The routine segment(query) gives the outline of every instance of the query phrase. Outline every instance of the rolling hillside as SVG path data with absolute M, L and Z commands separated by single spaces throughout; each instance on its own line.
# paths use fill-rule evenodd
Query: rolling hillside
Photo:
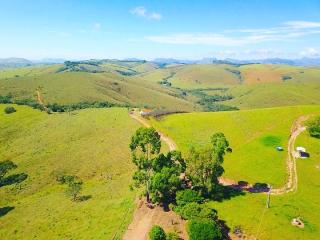
M 45 102 L 65 104 L 76 103 L 83 101 L 107 101 L 118 104 L 161 109 L 172 111 L 209 111 L 235 109 L 233 108 L 245 109 L 280 106 L 286 106 L 306 104 L 320 104 L 320 67 L 304 67 L 284 65 L 257 64 L 239 65 L 217 64 L 171 64 L 163 66 L 152 62 L 142 61 L 94 60 L 75 62 L 67 62 L 63 64 L 46 65 L 4 70 L 0 71 L 0 95 L 13 94 L 16 99 L 35 98 L 35 90 L 40 88 Z M 230 107 L 215 107 L 218 105 L 228 106 Z
M 121 234 L 131 219 L 135 193 L 129 190 L 129 185 L 134 167 L 130 159 L 130 155 L 128 146 L 131 135 L 140 125 L 129 117 L 126 109 L 117 108 L 105 109 L 90 109 L 78 111 L 71 114 L 47 114 L 31 108 L 22 106 L 15 106 L 18 112 L 8 115 L 4 114 L 5 105 L 0 105 L 0 160 L 11 160 L 19 166 L 12 174 L 22 172 L 28 174 L 28 178 L 21 183 L 0 187 L 0 206 L 1 210 L 0 225 L 0 239 L 46 239 L 50 234 L 50 239 L 110 239 L 117 233 L 116 239 L 120 239 Z M 59 173 L 78 176 L 84 181 L 82 196 L 89 196 L 88 200 L 80 202 L 72 202 L 69 197 L 65 195 L 66 186 L 58 183 L 55 176 Z M 13 207 L 11 211 L 3 216 L 3 207 Z
M 252 184 L 257 182 L 270 184 L 275 188 L 283 185 L 286 181 L 286 157 L 287 151 L 279 152 L 275 150 L 275 146 L 281 146 L 286 150 L 292 124 L 300 115 L 320 114 L 320 106 L 298 106 L 294 107 L 288 107 L 213 113 L 196 113 L 176 114 L 164 117 L 159 120 L 151 120 L 154 126 L 175 140 L 179 147 L 185 154 L 190 146 L 207 145 L 211 135 L 216 132 L 221 131 L 226 135 L 232 149 L 232 153 L 228 153 L 224 162 L 225 172 L 223 176 L 237 181 L 247 181 Z M 247 235 L 261 239 L 316 239 L 320 232 L 320 226 L 317 215 L 320 209 L 317 203 L 320 199 L 319 190 L 319 153 L 320 141 L 310 137 L 306 132 L 297 138 L 296 146 L 305 146 L 312 157 L 308 159 L 298 159 L 297 163 L 298 179 L 298 191 L 271 197 L 271 209 L 265 210 L 266 194 L 246 193 L 241 196 L 235 196 L 220 202 L 211 202 L 212 206 L 218 210 L 219 216 L 224 219 L 229 227 L 241 226 Z M 291 226 L 292 219 L 300 216 L 305 224 L 304 230 Z
M 195 104 L 181 95 L 181 91 L 167 88 L 155 83 L 143 82 L 138 78 L 132 77 L 128 77 L 125 73 L 129 72 L 131 68 L 119 65 L 109 64 L 110 63 L 97 66 L 86 64 L 79 64 L 72 68 L 67 68 L 61 65 L 56 65 L 41 67 L 33 67 L 2 71 L 0 75 L 0 95 L 5 95 L 10 93 L 17 99 L 35 99 L 35 91 L 40 87 L 45 103 L 52 103 L 56 102 L 62 104 L 77 103 L 83 101 L 107 101 L 120 104 L 143 107 L 147 106 L 160 109 L 192 111 L 198 108 Z M 150 66 L 140 66 L 142 69 Z

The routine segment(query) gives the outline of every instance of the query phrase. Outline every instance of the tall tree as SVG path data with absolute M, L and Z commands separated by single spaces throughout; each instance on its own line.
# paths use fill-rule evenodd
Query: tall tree
M 187 160 L 187 172 L 192 181 L 193 186 L 198 187 L 202 190 L 202 193 L 210 193 L 213 189 L 218 183 L 218 178 L 223 174 L 224 170 L 222 166 L 224 158 L 225 153 L 229 146 L 229 144 L 223 133 L 214 133 L 211 138 L 211 145 L 207 147 L 197 149 L 193 147 L 190 149 L 189 154 Z
M 153 173 L 153 169 L 152 164 L 153 160 L 157 158 L 159 155 L 161 147 L 161 143 L 160 136 L 154 128 L 139 128 L 131 138 L 130 148 L 132 153 L 132 160 L 137 167 L 137 170 L 134 175 L 133 178 L 135 182 L 138 186 L 142 184 L 145 185 L 147 201 L 150 202 L 150 188 L 151 180 Z
M 151 188 L 152 200 L 155 202 L 161 202 L 167 204 L 174 199 L 177 190 L 181 189 L 182 185 L 182 180 L 180 177 L 181 173 L 185 172 L 185 168 L 186 168 L 184 160 L 182 157 L 180 152 L 176 151 L 171 151 L 166 156 L 162 154 L 157 158 L 153 162 L 153 169 L 155 173 L 151 181 Z

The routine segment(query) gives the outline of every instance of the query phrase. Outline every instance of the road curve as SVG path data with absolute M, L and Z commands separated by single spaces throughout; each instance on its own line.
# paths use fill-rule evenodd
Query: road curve
M 288 154 L 286 158 L 288 176 L 287 181 L 282 187 L 278 188 L 274 188 L 271 190 L 271 194 L 276 195 L 284 194 L 289 192 L 296 191 L 298 187 L 298 177 L 297 173 L 296 164 L 297 153 L 295 150 L 295 140 L 302 132 L 306 130 L 306 127 L 301 124 L 305 121 L 311 116 L 307 115 L 308 116 L 301 116 L 292 124 L 290 136 L 288 142 L 288 149 L 287 147 Z M 173 140 L 167 136 L 162 133 L 158 131 L 159 135 L 160 135 L 162 140 L 168 145 L 170 151 L 177 149 L 177 146 Z M 129 116 L 136 120 L 146 127 L 151 127 L 151 125 L 141 116 L 136 112 L 131 112 Z M 233 185 L 237 183 L 234 180 L 221 177 L 218 181 L 223 185 Z
M 176 150 L 177 148 L 177 146 L 173 140 L 164 134 L 160 132 L 157 129 L 157 131 L 160 136 L 162 141 L 166 143 L 170 151 Z M 142 124 L 144 126 L 150 128 L 148 127 L 152 127 L 151 126 L 143 117 L 138 115 L 138 113 L 132 112 L 129 113 L 130 117 L 136 120 Z

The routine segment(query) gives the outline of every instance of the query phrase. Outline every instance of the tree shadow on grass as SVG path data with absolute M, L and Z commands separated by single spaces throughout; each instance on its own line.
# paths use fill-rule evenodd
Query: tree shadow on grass
M 84 196 L 79 196 L 77 199 L 77 201 L 81 202 L 86 201 L 92 198 L 92 195 L 82 195 Z
M 245 195 L 245 193 L 241 188 L 237 188 L 231 185 L 232 186 L 229 186 L 217 185 L 211 194 L 210 198 L 213 200 L 220 202 L 225 201 L 223 200 L 228 200 L 235 197 Z
M 8 206 L 6 207 L 4 207 L 0 208 L 0 217 L 3 217 L 4 216 L 15 208 L 16 207 L 12 207 Z
M 229 235 L 230 229 L 231 231 L 230 227 L 228 227 L 225 221 L 221 219 L 219 219 L 216 221 L 217 223 L 220 227 L 222 232 L 223 238 L 223 239 L 230 240 L 231 240 L 230 236 Z
M 14 174 L 4 178 L 0 181 L 0 187 L 13 184 L 20 183 L 25 180 L 28 176 L 26 173 L 22 173 L 18 174 Z

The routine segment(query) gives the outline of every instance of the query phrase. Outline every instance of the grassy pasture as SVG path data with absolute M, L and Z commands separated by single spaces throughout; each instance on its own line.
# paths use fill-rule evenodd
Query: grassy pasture
M 13 160 L 19 167 L 10 174 L 23 172 L 28 174 L 28 178 L 20 184 L 0 187 L 0 208 L 9 207 L 15 207 L 12 211 L 0 217 L 0 239 L 47 239 L 49 235 L 51 239 L 111 239 L 117 231 L 120 237 L 122 232 L 130 221 L 133 209 L 135 193 L 130 191 L 128 187 L 134 167 L 131 162 L 128 146 L 132 134 L 140 125 L 129 117 L 126 109 L 117 108 L 105 109 L 88 109 L 75 112 L 71 114 L 55 114 L 49 115 L 25 106 L 15 106 L 18 112 L 8 115 L 4 114 L 5 105 L 0 105 L 0 160 Z M 79 176 L 84 182 L 82 195 L 92 195 L 89 200 L 81 202 L 72 202 L 65 194 L 66 186 L 57 184 L 54 174 L 60 170 L 67 174 Z
M 208 143 L 210 135 L 218 130 L 225 133 L 233 150 L 232 154 L 227 154 L 224 164 L 225 172 L 224 176 L 236 180 L 245 180 L 251 183 L 260 182 L 270 183 L 274 187 L 280 186 L 285 183 L 286 176 L 285 157 L 287 153 L 286 148 L 291 126 L 294 120 L 300 116 L 306 114 L 315 113 L 320 114 L 320 106 L 299 106 L 293 107 L 247 110 L 232 112 L 176 114 L 167 116 L 158 121 L 152 120 L 153 124 L 175 140 L 181 150 L 185 153 L 190 145 L 204 145 Z M 239 196 L 220 202 L 211 202 L 212 206 L 218 210 L 219 215 L 232 229 L 239 224 L 246 233 L 259 239 L 317 239 L 320 233 L 320 223 L 318 219 L 320 195 L 319 187 L 320 175 L 320 140 L 309 137 L 305 131 L 297 140 L 296 146 L 305 146 L 311 155 L 311 159 L 297 160 L 298 178 L 298 192 L 271 197 L 271 208 L 264 211 L 266 204 L 266 194 L 253 194 L 247 193 L 243 196 Z M 300 229 L 291 225 L 291 220 L 300 215 L 305 224 L 305 229 Z M 285 152 L 277 152 L 274 147 L 278 145 L 284 146 Z
M 55 102 L 63 104 L 77 103 L 81 101 L 106 101 L 123 104 L 130 104 L 136 106 L 147 106 L 155 108 L 163 108 L 171 110 L 181 110 L 190 111 L 194 109 L 194 103 L 186 99 L 182 99 L 179 95 L 176 90 L 163 87 L 158 84 L 147 82 L 142 82 L 137 78 L 131 78 L 111 72 L 101 73 L 75 72 L 63 72 L 59 73 L 43 73 L 36 75 L 28 75 L 19 77 L 5 78 L 0 79 L 0 95 L 4 95 L 11 93 L 17 98 L 23 99 L 27 98 L 36 99 L 35 90 L 39 87 L 43 88 L 41 90 L 45 103 L 53 103 Z M 19 72 L 18 68 L 16 71 Z
M 212 206 L 217 209 L 222 219 L 226 220 L 227 224 L 232 228 L 239 225 L 244 229 L 246 233 L 263 240 L 279 239 L 303 239 L 318 240 L 320 233 L 320 228 L 319 215 L 320 209 L 319 205 L 320 199 L 320 188 L 319 184 L 320 178 L 320 140 L 311 137 L 305 132 L 298 137 L 296 142 L 296 146 L 306 146 L 311 157 L 308 159 L 298 159 L 297 163 L 298 179 L 298 188 L 297 192 L 278 196 L 271 196 L 271 208 L 265 211 L 266 199 L 266 194 L 248 194 L 220 202 L 211 202 Z M 291 225 L 292 218 L 301 217 L 305 225 L 303 229 L 298 228 Z
M 69 69 L 59 72 L 63 68 L 61 64 L 28 67 L 0 71 L 0 94 L 4 95 L 11 92 L 18 98 L 35 98 L 35 89 L 41 86 L 45 102 L 55 102 L 63 104 L 76 103 L 80 101 L 107 101 L 124 104 L 128 103 L 135 106 L 156 108 L 169 110 L 192 111 L 204 109 L 196 103 L 200 98 L 189 92 L 197 89 L 208 95 L 217 94 L 234 96 L 231 100 L 220 102 L 220 104 L 234 106 L 242 109 L 246 109 L 281 106 L 320 104 L 320 67 L 302 67 L 282 65 L 253 64 L 238 66 L 223 64 L 174 65 L 161 68 L 151 62 L 129 62 L 109 61 L 96 66 L 82 63 L 76 66 L 76 71 Z M 160 85 L 161 80 L 171 83 L 171 87 Z M 212 91 L 217 88 L 226 88 L 224 92 Z
M 229 141 L 230 145 L 233 150 L 232 154 L 227 154 L 224 165 L 225 171 L 225 177 L 234 179 L 238 181 L 243 180 L 253 183 L 258 182 L 263 182 L 271 184 L 275 187 L 282 186 L 286 180 L 286 170 L 285 157 L 288 152 L 276 152 L 275 147 L 280 145 L 286 149 L 287 142 L 292 124 L 299 116 L 320 111 L 320 106 L 299 106 L 295 107 L 288 107 L 248 110 L 226 112 L 210 113 L 198 113 L 176 114 L 165 117 L 158 121 L 152 119 L 152 124 L 173 138 L 176 142 L 181 150 L 186 153 L 191 145 L 204 145 L 209 143 L 209 139 L 212 134 L 219 131 L 224 133 Z

